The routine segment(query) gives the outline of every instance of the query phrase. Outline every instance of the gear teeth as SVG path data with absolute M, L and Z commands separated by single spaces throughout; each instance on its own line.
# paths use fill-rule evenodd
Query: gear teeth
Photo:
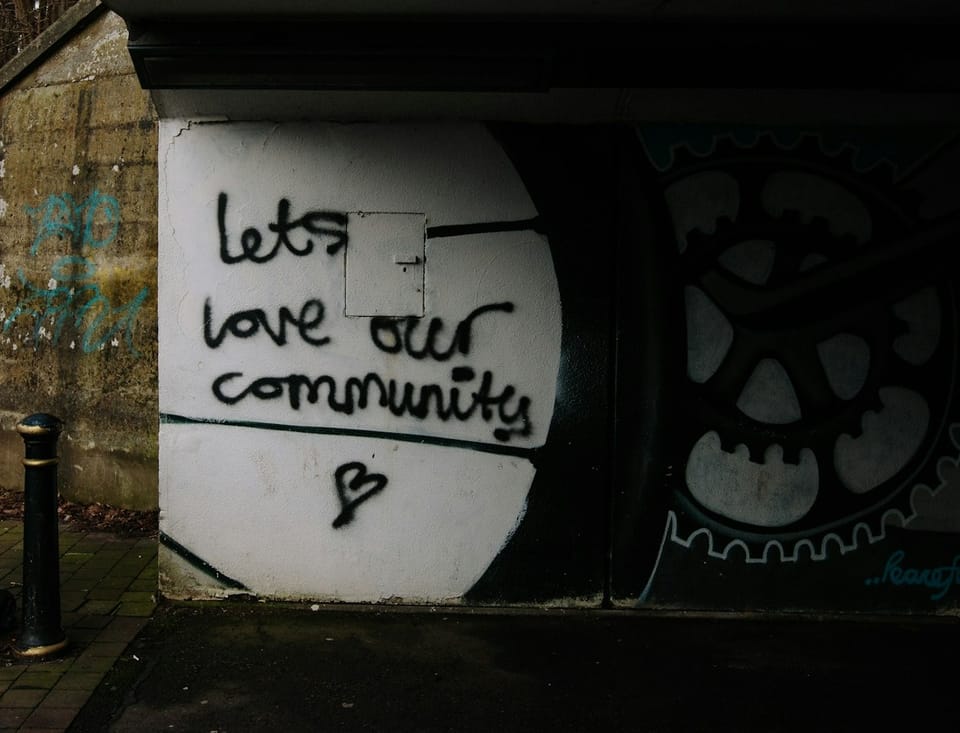
M 665 173 L 670 179 L 690 173 L 684 168 L 702 168 L 705 162 L 720 166 L 724 160 L 731 162 L 744 159 L 782 158 L 786 155 L 815 164 L 819 161 L 830 168 L 845 170 L 855 174 L 865 185 L 886 193 L 901 210 L 915 216 L 924 199 L 919 191 L 897 189 L 896 185 L 900 177 L 899 167 L 888 158 L 878 158 L 868 166 L 858 165 L 859 150 L 853 143 L 845 142 L 828 147 L 820 133 L 808 131 L 790 135 L 789 139 L 772 130 L 759 130 L 752 135 L 753 143 L 744 139 L 739 142 L 732 132 L 714 136 L 712 147 L 701 146 L 693 149 L 690 144 L 678 143 L 671 147 L 671 163 Z
M 686 173 L 685 168 L 694 169 L 699 168 L 706 162 L 717 160 L 737 160 L 758 155 L 779 156 L 791 151 L 796 145 L 782 143 L 777 137 L 776 133 L 768 130 L 761 130 L 751 135 L 750 141 L 738 141 L 733 133 L 715 135 L 711 148 L 696 147 L 689 144 L 679 143 L 672 146 L 671 151 L 672 162 L 666 174 L 668 178 L 672 177 L 670 171 Z
M 760 465 L 765 463 L 767 450 L 774 441 L 769 442 L 765 440 L 761 441 L 753 439 L 743 440 L 741 437 L 741 442 L 747 447 L 749 460 L 753 463 Z
M 719 434 L 720 440 L 720 449 L 726 453 L 731 454 L 736 453 L 736 447 L 741 444 L 739 441 L 731 440 L 722 434 Z
M 732 455 L 741 452 L 742 448 L 746 448 L 749 461 L 758 464 L 763 464 L 765 459 L 766 444 L 761 444 L 751 440 L 746 442 L 741 439 L 732 440 L 726 439 L 721 433 L 720 438 L 720 446 L 722 451 Z
M 810 250 L 804 254 L 819 253 L 825 255 L 832 253 L 831 260 L 838 256 L 842 257 L 844 252 L 856 251 L 861 243 L 854 233 L 833 234 L 829 220 L 821 216 L 813 216 L 806 220 L 798 209 L 785 209 L 778 217 L 771 217 L 768 231 L 776 231 L 775 237 L 779 236 L 783 244 L 801 244 Z
M 888 526 L 908 526 L 917 513 L 917 501 L 922 494 L 934 499 L 950 481 L 950 469 L 960 463 L 960 423 L 954 423 L 938 439 L 933 452 L 943 458 L 931 464 L 936 473 L 936 482 L 932 488 L 921 482 L 902 487 L 891 506 L 886 506 L 869 524 L 863 520 L 853 521 L 843 528 L 834 527 L 828 531 L 825 527 L 812 529 L 801 538 L 790 532 L 779 534 L 775 531 L 746 535 L 737 529 L 726 527 L 698 513 L 693 507 L 669 511 L 665 531 L 670 541 L 696 552 L 704 551 L 711 557 L 729 560 L 741 557 L 733 552 L 745 553 L 747 563 L 773 564 L 830 560 L 837 551 L 844 553 L 885 540 Z
M 712 147 L 706 143 L 693 148 L 682 144 L 673 147 L 672 165 L 659 177 L 665 185 L 705 170 L 729 172 L 753 198 L 742 202 L 734 220 L 718 218 L 709 232 L 694 230 L 687 235 L 689 257 L 684 264 L 698 270 L 715 264 L 711 258 L 736 242 L 757 239 L 771 240 L 777 248 L 777 284 L 794 276 L 807 252 L 821 252 L 833 262 L 850 256 L 867 243 L 854 232 L 832 233 L 830 223 L 839 224 L 835 217 L 810 216 L 818 212 L 796 196 L 789 201 L 797 208 L 771 213 L 759 195 L 765 176 L 785 168 L 796 168 L 836 181 L 864 204 L 877 226 L 884 216 L 908 226 L 918 220 L 924 198 L 918 190 L 897 188 L 899 170 L 889 159 L 870 157 L 866 167 L 860 146 L 831 137 L 831 144 L 817 131 L 775 131 L 752 129 L 745 134 L 714 135 Z M 831 500 L 825 496 L 824 510 L 787 528 L 768 528 L 739 524 L 711 513 L 691 497 L 679 491 L 675 494 L 683 509 L 670 514 L 673 524 L 672 540 L 700 552 L 708 551 L 711 556 L 742 560 L 774 564 L 824 559 L 883 538 L 888 515 L 895 511 L 909 518 L 911 485 L 885 486 L 884 504 L 866 506 L 856 515 L 830 516 Z M 784 464 L 798 465 L 805 446 L 800 436 L 787 429 L 732 422 L 729 430 L 718 430 L 722 450 L 762 464 L 771 445 L 780 445 Z M 817 461 L 832 461 L 830 447 L 839 436 L 862 437 L 864 416 L 885 410 L 878 391 L 879 383 L 874 376 L 849 400 L 839 406 L 842 414 L 832 416 L 820 443 L 808 446 L 817 451 Z M 950 435 L 937 438 L 936 455 L 960 456 L 960 422 Z M 883 335 L 895 338 L 904 333 L 905 324 L 886 308 L 890 330 Z M 838 487 L 820 486 L 823 493 Z M 922 469 L 929 471 L 935 459 Z
M 731 237 L 735 236 L 736 230 L 736 224 L 728 215 L 720 215 L 715 222 L 715 231 L 712 238 L 718 241 L 722 244 L 728 243 Z
M 718 217 L 716 221 L 716 230 L 718 234 L 726 234 L 735 228 L 735 224 L 732 218 L 725 214 Z
M 712 236 L 699 229 L 695 229 L 686 233 L 685 237 L 687 249 L 688 252 L 694 252 L 707 246 Z
M 855 160 L 857 153 L 856 149 L 852 146 L 848 144 L 843 144 L 837 151 L 832 154 L 826 151 L 823 152 L 831 157 L 835 165 L 845 168 L 856 170 Z
M 909 322 L 897 315 L 891 312 L 890 317 L 889 315 L 890 321 L 889 332 L 891 340 L 907 334 L 911 331 Z
M 674 144 L 671 148 L 671 154 L 672 162 L 668 170 L 675 170 L 682 171 L 686 168 L 698 168 L 706 161 L 716 156 L 723 143 L 730 136 L 714 137 L 713 144 L 707 149 L 702 151 L 688 144 L 680 143 Z
M 845 435 L 855 439 L 859 438 L 863 435 L 862 418 L 855 418 L 851 420 L 837 431 L 839 435 Z
M 763 147 L 772 150 L 782 150 L 787 149 L 777 138 L 776 134 L 770 130 L 765 130 L 757 133 L 754 148 L 759 147 Z
M 814 216 L 809 219 L 808 226 L 811 230 L 815 231 L 830 232 L 830 225 L 828 220 L 822 216 Z
M 787 444 L 782 446 L 783 453 L 782 458 L 783 463 L 794 466 L 798 465 L 800 462 L 800 452 L 803 449 L 799 446 L 788 442 Z
M 861 424 L 862 422 L 862 415 L 870 412 L 875 413 L 879 413 L 886 408 L 876 391 L 866 392 L 865 390 L 862 397 L 862 407 Z
M 823 158 L 825 155 L 830 158 L 834 157 L 825 152 L 822 137 L 814 133 L 805 133 L 800 136 L 798 144 L 791 150 L 794 154 L 812 159 Z
M 787 209 L 782 212 L 780 218 L 781 224 L 786 228 L 790 230 L 796 230 L 803 226 L 803 217 L 800 211 L 795 209 Z
M 855 234 L 849 233 L 845 233 L 835 238 L 838 245 L 846 249 L 856 249 L 860 243 Z
M 811 219 L 807 224 L 808 232 L 812 239 L 819 241 L 827 239 L 831 237 L 830 223 L 825 217 L 817 216 Z
M 877 183 L 878 187 L 889 188 L 895 184 L 897 177 L 897 166 L 888 159 L 881 158 L 867 167 L 858 167 L 854 164 L 853 168 L 858 174 L 869 178 Z
M 716 219 L 713 233 L 708 233 L 699 228 L 688 231 L 685 236 L 687 244 L 687 249 L 693 251 L 698 248 L 708 246 L 711 240 L 718 240 L 722 241 L 730 236 L 731 232 L 735 231 L 735 225 L 729 216 L 723 215 Z

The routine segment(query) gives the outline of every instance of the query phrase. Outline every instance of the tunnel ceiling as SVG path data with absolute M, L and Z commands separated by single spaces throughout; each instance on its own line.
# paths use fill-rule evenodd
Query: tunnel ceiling
M 143 87 L 150 89 L 243 89 L 538 92 L 568 88 L 695 88 L 859 89 L 905 92 L 952 92 L 957 90 L 955 28 L 960 13 L 954 2 L 838 2 L 669 2 L 609 0 L 598 2 L 527 0 L 512 2 L 472 0 L 455 5 L 420 0 L 415 2 L 234 2 L 225 11 L 222 3 L 111 0 L 105 4 L 124 18 L 130 30 L 129 49 Z

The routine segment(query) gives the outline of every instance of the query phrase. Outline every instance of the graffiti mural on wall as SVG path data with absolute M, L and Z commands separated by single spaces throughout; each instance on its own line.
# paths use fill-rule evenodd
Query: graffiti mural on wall
M 468 366 L 456 366 L 449 373 L 450 385 L 410 383 L 372 372 L 338 381 L 335 375 L 298 374 L 246 377 L 243 372 L 231 371 L 219 375 L 210 387 L 218 402 L 232 406 L 246 400 L 284 400 L 295 411 L 306 405 L 316 405 L 347 416 L 377 406 L 395 415 L 422 419 L 432 415 L 444 422 L 451 420 L 468 421 L 476 416 L 485 421 L 499 423 L 492 433 L 497 440 L 509 441 L 512 435 L 530 436 L 529 396 L 516 397 L 516 387 L 509 385 L 494 389 L 494 374 L 488 369 L 479 376 Z M 284 248 L 300 258 L 314 252 L 314 237 L 334 239 L 325 249 L 327 255 L 334 255 L 348 243 L 347 213 L 313 210 L 293 222 L 289 220 L 290 200 L 280 199 L 276 222 L 268 224 L 268 230 L 277 234 L 275 243 L 261 255 L 263 238 L 258 228 L 246 228 L 240 238 L 242 254 L 232 254 L 224 220 L 229 196 L 223 191 L 218 196 L 218 227 L 220 234 L 220 259 L 229 266 L 245 262 L 268 263 Z M 322 326 L 326 307 L 320 298 L 306 299 L 296 316 L 287 306 L 280 306 L 273 326 L 262 307 L 233 311 L 219 326 L 214 325 L 213 306 L 208 296 L 203 305 L 203 338 L 209 348 L 219 348 L 228 334 L 245 340 L 263 331 L 277 347 L 287 344 L 287 325 L 293 326 L 301 339 L 314 347 L 330 343 L 329 331 L 322 336 L 315 332 Z M 513 303 L 492 303 L 473 309 L 455 328 L 447 348 L 437 347 L 445 326 L 443 318 L 431 318 L 419 347 L 414 345 L 419 318 L 371 317 L 370 338 L 380 351 L 390 354 L 402 353 L 414 359 L 449 360 L 454 353 L 469 356 L 473 321 L 483 314 L 496 311 L 512 313 Z M 302 227 L 304 240 L 298 245 L 291 242 L 290 233 Z
M 358 506 L 382 490 L 388 483 L 387 477 L 382 474 L 368 472 L 367 467 L 364 463 L 358 461 L 344 464 L 337 468 L 334 477 L 336 490 L 342 509 L 332 523 L 331 527 L 338 528 L 350 523 Z M 349 480 L 345 477 L 352 474 Z
M 161 270 L 160 332 L 167 346 L 160 354 L 161 454 L 179 456 L 160 467 L 164 510 L 160 539 L 179 557 L 212 578 L 209 567 L 258 593 L 377 601 L 387 587 L 395 597 L 429 599 L 458 597 L 470 588 L 517 526 L 534 473 L 533 458 L 550 422 L 559 356 L 559 305 L 549 248 L 521 184 L 512 182 L 509 164 L 480 126 L 447 129 L 454 135 L 437 150 L 433 133 L 418 128 L 297 126 L 277 130 L 254 124 L 199 128 L 175 137 L 173 160 L 216 155 L 219 138 L 267 140 L 255 159 L 233 161 L 236 172 L 211 164 L 216 176 L 173 190 L 160 247 L 173 253 Z M 412 317 L 402 310 L 355 316 L 349 306 L 348 277 L 382 246 L 369 237 L 397 237 L 390 223 L 412 222 L 412 235 L 386 254 L 388 268 L 422 267 L 424 317 Z M 476 197 L 454 198 L 425 179 L 410 186 L 409 171 L 428 164 L 447 171 L 454 160 L 461 181 L 495 188 Z M 236 564 L 246 538 L 229 530 L 254 517 L 280 529 L 277 549 Z M 206 492 L 186 496 L 180 489 L 184 449 L 232 457 L 207 463 Z M 314 160 L 317 170 L 270 178 L 269 185 L 243 185 L 246 169 L 287 171 L 281 160 L 301 147 L 295 158 Z M 196 523 L 214 505 L 222 508 L 224 532 L 212 532 Z M 464 157 L 442 152 L 458 139 L 484 152 Z M 364 147 L 355 142 L 372 134 L 384 144 Z M 367 278 L 363 288 L 390 288 L 390 283 Z M 322 175 L 319 171 L 348 169 L 349 178 Z M 330 134 L 342 138 L 340 145 L 325 145 Z M 309 571 L 297 567 L 319 557 Z
M 67 242 L 74 254 L 60 256 L 51 266 L 46 283 L 40 284 L 30 279 L 21 268 L 16 273 L 23 296 L 3 321 L 3 332 L 8 334 L 21 319 L 31 324 L 32 340 L 36 349 L 44 339 L 55 345 L 60 344 L 66 332 L 71 333 L 71 349 L 78 345 L 85 354 L 102 350 L 108 343 L 117 348 L 122 341 L 130 352 L 136 355 L 133 334 L 138 316 L 149 294 L 149 288 L 143 287 L 127 302 L 117 305 L 104 293 L 98 280 L 98 266 L 91 256 L 93 250 L 103 249 L 115 240 L 120 224 L 119 202 L 113 197 L 94 191 L 79 203 L 69 194 L 49 195 L 38 207 L 26 207 L 26 211 L 35 228 L 35 235 L 29 251 L 34 257 L 52 240 Z
M 161 225 L 161 493 L 163 543 L 215 580 L 226 576 L 251 593 L 358 600 L 597 603 L 622 546 L 605 544 L 613 510 L 640 496 L 628 520 L 650 539 L 630 571 L 639 580 L 613 603 L 718 608 L 929 609 L 960 601 L 953 543 L 960 534 L 960 432 L 956 408 L 957 342 L 955 275 L 943 263 L 960 230 L 939 177 L 948 150 L 906 133 L 907 155 L 880 131 L 869 141 L 822 132 L 680 129 L 606 130 L 457 127 L 228 124 L 165 129 L 169 149 Z M 349 273 L 366 246 L 358 220 L 379 213 L 415 220 L 416 243 L 400 242 L 390 266 L 423 266 L 423 317 L 402 310 L 363 316 L 347 307 Z M 647 482 L 624 485 L 612 454 L 642 454 L 648 447 L 610 440 L 618 419 L 642 419 L 661 400 L 670 420 L 649 427 L 640 440 L 660 439 Z M 617 273 L 624 251 L 662 252 L 652 273 Z M 277 528 L 269 553 L 250 545 L 250 526 Z M 641 196 L 619 188 L 618 164 L 644 183 Z M 673 350 L 630 326 L 659 322 Z M 612 323 L 638 303 L 653 316 Z M 633 361 L 616 362 L 636 339 Z
M 917 185 L 937 162 L 923 158 L 908 171 L 864 147 L 830 140 L 830 135 L 741 130 L 706 136 L 703 129 L 665 145 L 661 130 L 652 130 L 643 138 L 673 227 L 672 240 L 685 313 L 686 376 L 674 438 L 675 487 L 661 554 L 693 553 L 716 573 L 719 562 L 738 567 L 769 565 L 780 576 L 799 581 L 793 595 L 772 591 L 763 603 L 809 604 L 802 587 L 833 572 L 867 575 L 866 589 L 934 583 L 938 602 L 952 586 L 953 575 L 926 554 L 916 561 L 932 563 L 927 570 L 901 568 L 903 551 L 892 552 L 890 542 L 901 540 L 922 523 L 915 497 L 947 486 L 943 471 L 959 457 L 950 433 L 956 417 L 957 343 L 955 279 L 945 264 L 959 228 L 954 216 L 924 217 Z M 686 602 L 697 596 L 666 579 L 671 561 L 665 562 L 643 596 L 651 602 Z M 941 530 L 960 533 L 960 518 L 955 511 Z

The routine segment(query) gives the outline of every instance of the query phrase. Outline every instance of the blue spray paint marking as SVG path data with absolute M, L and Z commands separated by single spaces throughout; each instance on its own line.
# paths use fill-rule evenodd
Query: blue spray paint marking
M 44 288 L 30 281 L 20 268 L 16 274 L 26 295 L 3 322 L 3 332 L 7 333 L 19 318 L 33 318 L 33 339 L 36 346 L 45 334 L 45 324 L 50 323 L 49 339 L 57 345 L 68 323 L 80 333 L 79 347 L 86 353 L 97 351 L 121 336 L 130 352 L 139 355 L 133 344 L 133 331 L 138 314 L 149 294 L 149 289 L 145 286 L 126 304 L 115 307 L 94 280 L 97 270 L 97 264 L 82 255 L 67 255 L 56 260 L 51 267 L 49 282 Z M 115 238 L 119 229 L 120 213 L 118 200 L 95 191 L 78 205 L 73 197 L 67 193 L 49 196 L 38 207 L 25 207 L 28 216 L 36 222 L 37 232 L 30 250 L 31 255 L 36 256 L 41 245 L 52 237 L 69 240 L 74 250 L 106 248 Z
M 50 195 L 37 207 L 24 207 L 28 216 L 36 222 L 37 232 L 30 250 L 31 255 L 36 255 L 41 245 L 51 237 L 70 241 L 75 249 L 87 247 L 97 249 L 105 247 L 114 240 L 118 232 L 120 220 L 120 209 L 117 199 L 95 190 L 79 205 L 70 194 Z
M 884 568 L 882 576 L 865 579 L 865 586 L 876 586 L 888 583 L 896 587 L 905 586 L 920 586 L 932 589 L 936 591 L 930 595 L 931 600 L 941 600 L 954 585 L 960 584 L 960 555 L 954 557 L 951 565 L 928 568 L 907 568 L 901 567 L 905 557 L 905 551 L 897 550 L 890 555 Z

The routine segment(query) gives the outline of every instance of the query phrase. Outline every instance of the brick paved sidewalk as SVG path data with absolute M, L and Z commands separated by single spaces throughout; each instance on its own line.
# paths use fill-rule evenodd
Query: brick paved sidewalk
M 61 528 L 59 535 L 62 621 L 69 645 L 59 657 L 43 661 L 23 661 L 9 651 L 17 630 L 3 634 L 0 655 L 0 730 L 39 731 L 65 731 L 93 691 L 153 613 L 157 586 L 157 539 L 120 538 L 107 533 L 82 533 Z M 19 597 L 22 580 L 22 524 L 15 521 L 0 521 L 0 588 L 10 589 L 18 599 L 18 624 L 21 610 Z

